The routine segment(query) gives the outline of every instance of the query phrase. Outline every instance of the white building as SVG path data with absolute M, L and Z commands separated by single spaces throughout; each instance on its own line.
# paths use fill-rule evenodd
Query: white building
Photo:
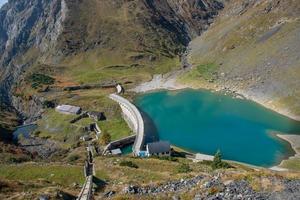
M 120 94 L 124 92 L 124 91 L 123 87 L 119 84 L 118 83 L 116 87 L 117 93 L 118 94 Z
M 195 158 L 194 160 L 193 158 L 193 162 L 210 161 L 212 161 L 214 158 L 214 156 L 204 154 L 198 153 L 196 153 Z
M 58 105 L 55 110 L 58 112 L 66 114 L 80 114 L 81 112 L 81 108 L 76 106 L 66 105 Z
M 122 152 L 120 148 L 115 149 L 111 150 L 111 154 L 114 155 L 121 155 L 122 153 Z

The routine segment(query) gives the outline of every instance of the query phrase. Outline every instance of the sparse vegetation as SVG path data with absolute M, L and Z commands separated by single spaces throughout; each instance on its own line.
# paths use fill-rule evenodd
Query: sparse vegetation
M 46 100 L 43 102 L 43 107 L 46 108 L 54 108 L 55 106 L 55 102 L 54 101 Z
M 119 165 L 122 166 L 124 166 L 132 168 L 138 168 L 138 165 L 131 161 L 121 161 Z
M 218 67 L 216 64 L 212 63 L 207 63 L 209 64 L 202 64 L 197 66 L 197 71 L 201 77 L 202 76 L 204 79 L 208 80 L 212 78 L 213 78 L 215 72 L 216 74 Z
M 8 153 L 1 153 L 1 158 L 2 156 L 1 160 L 5 163 L 15 164 L 29 161 L 32 159 L 29 155 L 21 154 L 20 155 Z
M 31 84 L 31 87 L 35 89 L 36 89 L 44 85 L 50 85 L 54 84 L 55 80 L 55 79 L 47 75 L 36 73 L 33 74 L 28 78 Z
M 84 178 L 83 171 L 81 166 L 61 165 L 54 165 L 46 164 L 48 165 L 30 164 L 22 164 L 18 165 L 0 165 L 0 178 L 3 179 L 29 182 L 30 181 L 37 181 L 40 179 L 53 183 L 65 186 L 69 186 L 75 182 L 80 184 L 84 182 Z
M 230 168 L 231 167 L 229 163 L 222 161 L 222 156 L 220 150 L 218 150 L 215 155 L 213 160 L 211 164 L 212 169 L 228 168 Z
M 160 160 L 164 160 L 176 162 L 178 161 L 178 159 L 174 157 L 170 156 L 151 156 L 151 158 L 155 158 Z
M 187 173 L 192 171 L 192 170 L 189 165 L 190 164 L 184 163 L 183 163 L 179 165 L 176 170 L 177 170 L 177 173 Z
M 101 134 L 100 139 L 100 143 L 104 145 L 106 145 L 110 143 L 111 139 L 111 135 L 109 133 L 105 132 Z
M 80 157 L 80 156 L 76 154 L 73 154 L 68 157 L 68 162 L 73 162 L 79 159 Z

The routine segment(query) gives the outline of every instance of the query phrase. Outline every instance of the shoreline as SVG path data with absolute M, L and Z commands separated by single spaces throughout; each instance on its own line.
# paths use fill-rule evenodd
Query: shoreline
M 192 160 L 194 162 L 200 162 L 205 160 L 210 161 L 212 161 L 214 157 L 214 155 L 206 154 L 198 152 L 196 153 L 190 151 L 172 144 L 171 147 L 176 151 L 181 151 L 179 152 L 184 153 L 188 155 L 184 158 Z M 268 168 L 251 164 L 243 162 L 233 160 L 229 160 L 225 159 L 222 158 L 223 161 L 228 162 L 234 164 L 241 165 L 255 169 L 270 169 Z M 197 153 L 200 157 L 200 159 L 196 159 L 196 155 Z M 201 158 L 202 156 L 202 160 Z
M 223 90 L 217 85 L 214 87 L 208 85 L 204 85 L 194 86 L 191 84 L 183 84 L 178 82 L 178 77 L 187 71 L 189 69 L 185 69 L 183 70 L 179 70 L 171 72 L 168 73 L 163 75 L 161 74 L 157 74 L 153 76 L 152 80 L 143 83 L 131 89 L 130 90 L 130 91 L 138 93 L 143 93 L 150 92 L 158 90 L 170 90 L 191 89 L 205 89 L 210 90 L 213 92 L 220 92 Z M 270 105 L 262 100 L 259 99 L 252 95 L 247 94 L 247 92 L 230 90 L 231 89 L 227 88 L 228 91 L 224 91 L 226 96 L 228 94 L 226 93 L 231 93 L 235 95 L 234 98 L 239 98 L 242 96 L 245 100 L 249 100 L 254 102 L 262 106 L 286 117 L 287 117 L 292 120 L 300 122 L 300 116 L 297 116 L 290 113 L 287 110 L 275 108 L 274 106 Z
M 289 157 L 289 158 L 282 160 L 280 164 L 277 166 L 273 166 L 280 169 L 290 170 L 288 169 L 290 168 L 285 167 L 285 163 L 287 162 L 291 162 L 296 159 L 300 159 L 300 135 L 296 135 L 280 134 L 275 134 L 276 136 L 277 137 L 283 140 L 288 142 L 291 146 L 293 150 L 295 153 L 294 155 Z

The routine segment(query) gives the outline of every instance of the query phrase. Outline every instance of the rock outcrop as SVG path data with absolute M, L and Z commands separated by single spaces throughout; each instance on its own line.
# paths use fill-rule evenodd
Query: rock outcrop
M 42 58 L 49 53 L 50 49 L 56 46 L 56 41 L 62 30 L 62 24 L 65 18 L 67 12 L 66 5 L 64 0 L 56 0 L 52 1 L 48 0 L 25 0 L 23 1 L 11 0 L 0 9 L 0 92 L 0 102 L 1 102 L 7 105 L 11 105 L 12 97 L 10 91 L 13 84 L 20 75 L 35 62 L 37 58 Z

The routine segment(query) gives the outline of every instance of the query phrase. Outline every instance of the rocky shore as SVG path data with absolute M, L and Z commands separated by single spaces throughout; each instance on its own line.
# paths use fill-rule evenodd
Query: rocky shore
M 232 95 L 233 97 L 251 100 L 269 109 L 286 116 L 299 122 L 300 117 L 292 114 L 288 110 L 277 107 L 259 97 L 242 90 L 234 90 L 229 87 L 225 87 L 221 85 L 209 83 L 199 83 L 195 84 L 191 83 L 184 83 L 180 80 L 180 76 L 187 72 L 190 68 L 183 69 L 163 75 L 161 74 L 154 75 L 151 81 L 146 82 L 139 85 L 130 90 L 137 93 L 143 93 L 152 91 L 165 89 L 168 90 L 174 90 L 191 88 L 194 89 L 206 89 L 218 92 L 224 92 L 225 94 Z
M 286 160 L 283 160 L 280 164 L 280 165 L 275 167 L 275 171 L 277 168 L 279 171 L 283 171 L 286 170 L 286 163 L 289 162 L 298 162 L 299 159 L 300 161 L 300 135 L 292 135 L 280 134 L 276 134 L 276 136 L 290 143 L 291 146 L 295 152 L 295 155 L 290 157 Z
M 143 83 L 132 89 L 130 90 L 137 93 L 142 93 L 151 91 L 164 89 L 169 90 L 183 89 L 186 88 L 185 86 L 177 83 L 176 80 L 178 76 L 178 75 L 182 73 L 182 71 L 177 71 L 163 75 L 162 74 L 158 74 L 154 75 L 151 81 Z

